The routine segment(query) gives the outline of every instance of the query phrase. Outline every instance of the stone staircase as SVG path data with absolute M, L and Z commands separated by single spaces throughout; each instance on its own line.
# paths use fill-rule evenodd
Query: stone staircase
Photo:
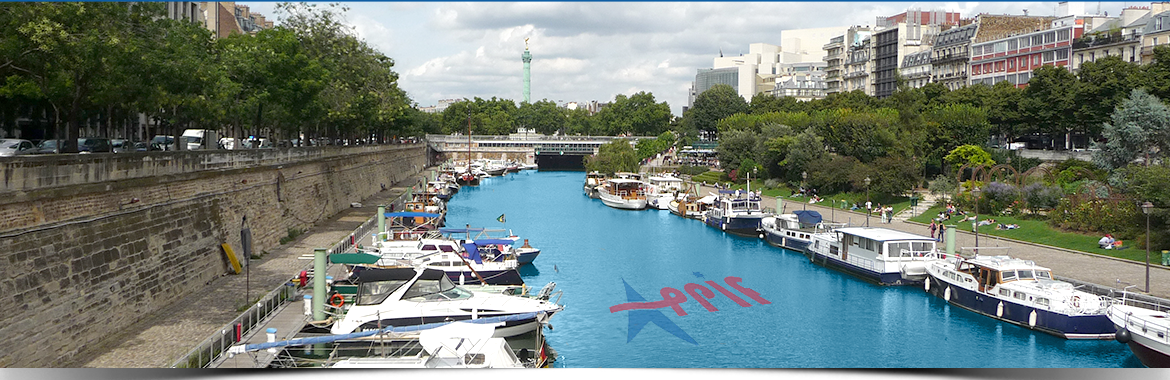
M 920 215 L 938 203 L 936 197 L 925 190 L 916 190 L 915 194 L 920 198 L 918 202 L 917 206 L 907 208 L 894 215 L 894 220 L 905 221 L 916 215 Z

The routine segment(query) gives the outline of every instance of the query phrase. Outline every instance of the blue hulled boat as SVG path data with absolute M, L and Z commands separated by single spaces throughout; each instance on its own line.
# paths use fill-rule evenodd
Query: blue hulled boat
M 772 215 L 764 212 L 761 207 L 761 199 L 759 195 L 750 191 L 741 191 L 721 190 L 713 206 L 705 212 L 703 221 L 710 226 L 732 234 L 749 237 L 760 237 L 761 220 Z
M 771 245 L 803 253 L 811 241 L 816 226 L 822 222 L 822 217 L 818 212 L 810 210 L 800 210 L 793 213 L 764 218 L 761 222 L 761 227 L 766 241 Z
M 924 285 L 926 291 L 945 300 L 951 304 L 1003 321 L 1069 339 L 1114 339 L 1116 328 L 1105 313 L 1110 303 L 1102 297 L 1086 292 L 1075 290 L 1071 284 L 1053 279 L 1050 269 L 1038 266 L 1034 262 L 1003 256 L 977 256 L 971 260 L 956 256 L 931 262 L 927 267 L 929 277 Z

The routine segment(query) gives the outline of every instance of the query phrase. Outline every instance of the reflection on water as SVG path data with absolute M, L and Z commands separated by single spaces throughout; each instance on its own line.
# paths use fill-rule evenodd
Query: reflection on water
M 769 246 L 760 240 L 736 237 L 660 210 L 626 211 L 610 208 L 582 194 L 582 172 L 524 172 L 503 177 L 485 179 L 478 188 L 465 188 L 449 203 L 448 225 L 510 229 L 542 252 L 533 265 L 521 269 L 526 282 L 535 289 L 553 280 L 564 293 L 565 310 L 551 320 L 556 329 L 547 332 L 548 341 L 564 359 L 557 364 L 578 367 L 658 368 L 827 367 L 1130 367 L 1141 366 L 1126 347 L 1113 341 L 1069 341 L 1001 322 L 950 305 L 916 287 L 881 287 L 814 264 L 801 254 Z M 682 290 L 690 283 L 710 288 L 714 295 L 708 302 L 717 310 L 712 312 L 689 295 L 679 306 L 686 315 L 678 315 L 670 306 L 656 309 L 698 343 L 693 345 L 651 322 L 630 339 L 631 311 L 610 312 L 609 307 L 629 302 L 623 280 L 648 301 L 661 301 L 663 288 Z M 729 291 L 751 304 L 745 307 L 706 284 L 708 280 L 722 284 L 728 276 L 742 277 L 742 284 L 772 303 L 763 305 L 728 287 Z M 507 214 L 506 225 L 495 221 L 500 214 Z

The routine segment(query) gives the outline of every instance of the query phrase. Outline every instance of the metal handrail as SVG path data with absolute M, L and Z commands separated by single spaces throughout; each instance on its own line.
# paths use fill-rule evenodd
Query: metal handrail
M 248 336 L 255 327 L 275 315 L 274 311 L 292 300 L 296 290 L 286 283 L 281 285 L 263 297 L 243 314 L 221 328 L 194 348 L 171 364 L 170 368 L 202 368 L 214 362 L 233 344 L 239 342 L 235 338 L 235 326 L 241 326 L 241 337 Z M 377 214 L 358 227 L 351 233 L 328 249 L 329 254 L 348 252 L 363 238 L 371 233 L 376 228 Z M 312 260 L 304 266 L 302 270 L 311 270 L 313 265 Z

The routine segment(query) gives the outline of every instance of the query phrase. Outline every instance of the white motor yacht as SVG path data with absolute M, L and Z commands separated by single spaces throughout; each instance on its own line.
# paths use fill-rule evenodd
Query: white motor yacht
M 457 286 L 441 271 L 427 268 L 391 268 L 385 269 L 363 268 L 354 273 L 358 286 L 355 302 L 345 313 L 344 317 L 333 324 L 330 331 L 334 334 L 346 334 L 358 331 L 373 330 L 389 327 L 412 326 L 433 323 L 533 313 L 531 318 L 509 321 L 495 329 L 494 337 L 509 337 L 531 332 L 547 323 L 552 316 L 564 308 L 560 305 L 546 299 L 472 292 Z

